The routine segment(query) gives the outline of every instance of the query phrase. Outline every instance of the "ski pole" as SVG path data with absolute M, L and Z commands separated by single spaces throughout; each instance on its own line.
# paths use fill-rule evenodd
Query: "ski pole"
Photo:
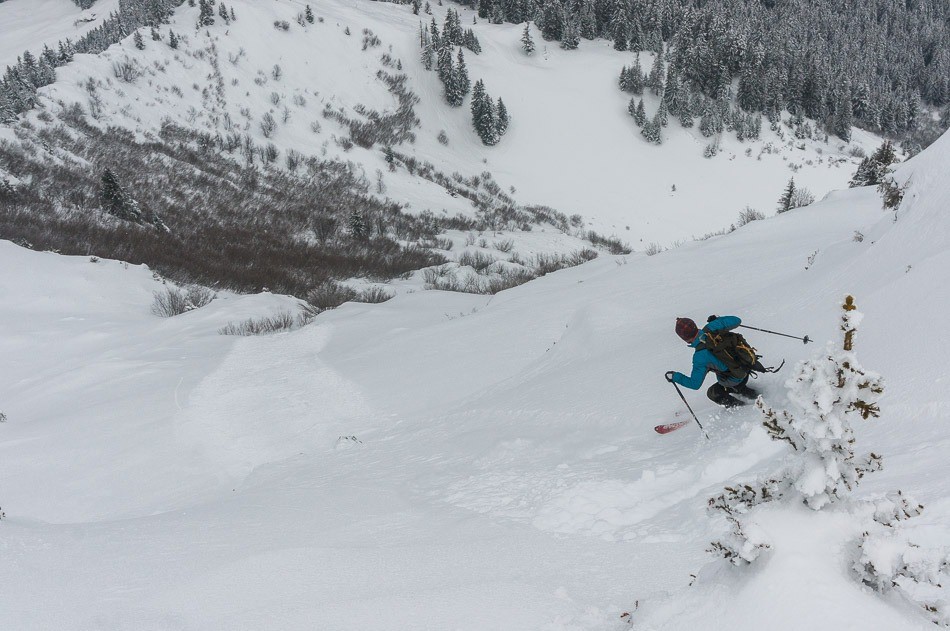
M 772 331 L 755 327 L 740 324 L 739 327 L 741 328 L 745 328 L 776 335 L 787 337 L 794 339 L 801 340 L 805 345 L 811 341 L 807 335 L 803 337 L 799 337 L 782 333 Z
M 697 424 L 708 441 L 709 437 L 699 420 L 695 413 L 689 405 L 683 394 L 676 383 L 671 381 L 672 384 L 688 409 L 692 415 Z

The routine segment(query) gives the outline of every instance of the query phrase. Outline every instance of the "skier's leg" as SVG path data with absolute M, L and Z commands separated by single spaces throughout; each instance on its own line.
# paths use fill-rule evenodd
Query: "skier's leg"
M 746 379 L 736 386 L 731 387 L 734 393 L 747 398 L 754 399 L 759 395 L 758 391 L 748 386 L 748 376 Z
M 735 407 L 745 404 L 741 401 L 730 395 L 726 388 L 717 382 L 710 387 L 707 391 L 707 395 L 709 399 L 718 404 L 727 407 Z

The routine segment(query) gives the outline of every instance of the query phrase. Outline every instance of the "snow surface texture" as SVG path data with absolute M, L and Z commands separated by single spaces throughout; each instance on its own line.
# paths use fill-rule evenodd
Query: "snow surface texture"
M 604 258 L 491 297 L 433 292 L 408 293 L 381 305 L 349 304 L 292 333 L 253 338 L 222 337 L 221 326 L 296 306 L 286 295 L 220 296 L 207 306 L 166 320 L 151 314 L 152 293 L 164 287 L 147 269 L 118 262 L 31 252 L 0 241 L 0 429 L 0 582 L 0 611 L 9 629 L 472 629 L 628 629 L 620 614 L 629 610 L 639 629 L 933 629 L 921 612 L 893 594 L 879 595 L 853 577 L 855 562 L 877 562 L 881 576 L 894 569 L 898 555 L 922 574 L 934 569 L 906 552 L 905 539 L 936 548 L 950 540 L 948 348 L 933 324 L 950 305 L 946 287 L 950 265 L 950 137 L 945 137 L 896 173 L 909 188 L 898 213 L 884 212 L 873 189 L 835 193 L 819 204 L 657 255 Z M 222 61 L 245 46 L 231 102 L 265 112 L 273 86 L 252 81 L 280 62 L 288 87 L 311 83 L 307 108 L 273 139 L 282 147 L 308 151 L 340 131 L 327 121 L 314 142 L 309 127 L 331 95 L 343 105 L 391 106 L 391 98 L 373 77 L 380 49 L 360 52 L 360 30 L 370 26 L 403 60 L 421 99 L 422 130 L 415 151 L 451 170 L 476 173 L 487 168 L 526 201 L 550 201 L 561 210 L 587 213 L 597 228 L 631 224 L 630 242 L 671 239 L 721 228 L 747 203 L 768 211 L 790 173 L 780 155 L 701 158 L 702 142 L 681 131 L 659 149 L 642 146 L 614 79 L 632 57 L 586 41 L 580 54 L 542 48 L 533 58 L 519 57 L 517 28 L 474 25 L 486 53 L 467 63 L 512 110 L 513 126 L 499 147 L 483 148 L 469 129 L 467 112 L 443 105 L 436 77 L 416 66 L 415 19 L 406 8 L 380 3 L 320 3 L 324 23 L 270 33 L 273 19 L 292 19 L 303 3 L 233 1 L 239 22 L 212 27 Z M 708 517 L 705 500 L 728 484 L 776 470 L 788 447 L 769 440 L 754 409 L 722 413 L 697 393 L 686 393 L 710 434 L 708 442 L 691 425 L 663 438 L 651 430 L 683 407 L 661 374 L 688 365 L 689 353 L 671 331 L 674 316 L 737 313 L 750 325 L 835 340 L 843 293 L 853 293 L 866 317 L 860 333 L 860 361 L 888 380 L 880 419 L 855 428 L 859 451 L 883 453 L 886 469 L 864 480 L 854 495 L 873 499 L 900 487 L 926 506 L 912 531 L 890 538 L 877 533 L 859 549 L 862 522 L 845 512 L 768 504 L 756 516 L 755 538 L 771 545 L 749 569 L 711 562 L 705 549 L 725 531 L 723 520 Z M 153 131 L 167 115 L 184 122 L 202 102 L 190 71 L 209 67 L 181 50 L 154 87 L 116 83 L 99 91 L 109 108 L 102 122 Z M 111 61 L 139 53 L 127 42 L 100 59 L 80 56 L 45 93 L 85 99 L 84 77 L 111 78 Z M 797 362 L 812 350 L 790 340 L 748 332 L 767 360 Z M 846 181 L 854 167 L 820 164 L 795 177 L 815 192 Z M 385 173 L 390 192 L 415 205 L 432 204 L 435 188 Z M 755 382 L 771 404 L 783 405 L 785 373 Z M 590 134 L 564 129 L 577 148 L 557 144 L 549 119 L 571 120 Z M 626 176 L 643 201 L 597 184 L 601 175 Z M 184 7 L 174 28 L 194 43 L 207 37 L 193 31 L 195 10 Z M 147 40 L 142 67 L 175 58 Z M 369 171 L 386 168 L 381 156 L 352 150 Z M 564 98 L 560 72 L 590 89 Z M 571 118 L 583 108 L 617 107 L 588 118 Z M 367 73 L 340 71 L 362 54 Z M 443 127 L 451 135 L 448 149 L 434 139 Z M 686 173 L 717 186 L 692 187 Z M 171 85 L 190 96 L 172 101 Z
M 860 358 L 889 382 L 880 420 L 855 427 L 859 448 L 883 453 L 886 470 L 864 479 L 855 496 L 874 497 L 900 487 L 927 507 L 915 521 L 930 531 L 930 545 L 949 538 L 947 345 L 933 335 L 932 316 L 947 309 L 948 240 L 950 137 L 945 137 L 897 173 L 910 186 L 896 221 L 870 189 L 835 194 L 825 202 L 659 255 L 598 260 L 494 296 L 416 292 L 380 305 L 347 305 L 290 334 L 238 339 L 216 334 L 224 323 L 287 307 L 289 298 L 268 295 L 218 298 L 206 307 L 164 321 L 150 314 L 151 292 L 161 286 L 147 270 L 115 262 L 31 252 L 1 242 L 0 399 L 9 421 L 0 426 L 0 494 L 3 504 L 0 608 L 10 629 L 620 629 L 625 610 L 645 629 L 925 629 L 933 626 L 905 600 L 878 595 L 852 577 L 861 523 L 840 511 L 766 505 L 755 522 L 772 547 L 746 570 L 710 562 L 705 550 L 724 527 L 705 513 L 706 499 L 728 483 L 774 470 L 788 447 L 768 440 L 753 408 L 722 414 L 689 392 L 712 437 L 708 442 L 691 426 L 663 438 L 651 430 L 681 406 L 661 374 L 690 360 L 671 331 L 674 315 L 734 312 L 753 325 L 836 340 L 840 297 L 849 290 L 867 316 L 860 332 Z M 804 359 L 808 346 L 749 332 L 768 359 Z M 783 401 L 785 376 L 764 376 L 755 384 L 771 402 Z
M 130 38 L 99 56 L 81 55 L 57 73 L 58 82 L 42 90 L 47 108 L 58 112 L 58 101 L 80 103 L 89 110 L 91 77 L 102 109 L 96 124 L 125 126 L 141 134 L 156 133 L 165 119 L 209 133 L 246 132 L 261 146 L 273 141 L 283 157 L 289 149 L 306 155 L 339 156 L 362 165 L 372 182 L 380 169 L 386 196 L 407 207 L 408 212 L 473 213 L 469 202 L 403 170 L 390 174 L 380 148 L 343 150 L 334 139 L 348 136 L 339 124 L 322 116 L 324 107 L 341 108 L 350 117 L 359 104 L 378 111 L 395 110 L 395 100 L 376 76 L 377 71 L 398 72 L 380 61 L 384 53 L 401 61 L 410 89 L 422 99 L 415 109 L 421 121 L 416 143 L 395 147 L 446 172 L 472 176 L 489 170 L 506 192 L 513 186 L 520 203 L 545 204 L 569 215 L 580 213 L 589 228 L 607 236 L 615 235 L 639 251 L 655 242 L 662 246 L 729 227 L 747 205 L 771 215 L 790 176 L 820 198 L 830 190 L 844 187 L 859 162 L 846 151 L 852 148 L 874 149 L 880 140 L 857 129 L 850 146 L 833 137 L 828 143 L 794 140 L 786 127 L 782 140 L 765 124 L 761 141 L 741 143 L 728 133 L 721 140 L 722 153 L 710 160 L 702 156 L 708 142 L 697 129 L 685 130 L 674 123 L 664 130 L 664 146 L 647 145 L 626 109 L 630 95 L 618 90 L 620 69 L 633 63 L 635 54 L 616 52 L 607 41 L 584 41 L 579 51 L 564 51 L 543 41 L 535 30 L 539 50 L 527 57 L 520 48 L 521 25 L 471 24 L 475 11 L 460 8 L 462 24 L 476 32 L 484 52 L 465 55 L 471 80 L 483 79 L 490 94 L 504 99 L 512 117 L 511 128 L 497 147 L 482 146 L 472 127 L 468 102 L 456 109 L 445 104 L 437 74 L 422 69 L 418 39 L 418 22 L 429 23 L 431 15 L 412 15 L 410 6 L 364 0 L 311 3 L 318 20 L 304 27 L 294 21 L 304 2 L 233 0 L 238 21 L 195 31 L 197 8 L 181 7 L 171 25 L 161 29 L 164 42 L 153 42 L 144 29 L 145 51 L 136 50 Z M 112 64 L 129 60 L 142 75 L 130 83 L 116 79 Z M 259 123 L 267 112 L 278 122 L 275 134 L 265 139 Z M 363 46 L 363 29 L 370 29 L 381 41 L 380 46 Z M 177 52 L 167 45 L 169 27 L 183 38 Z M 441 29 L 446 7 L 433 6 L 433 14 Z M 289 32 L 270 27 L 275 19 L 289 22 Z M 645 95 L 648 112 L 658 107 L 657 97 Z M 649 69 L 652 55 L 643 52 L 640 62 Z M 442 130 L 448 135 L 448 146 L 436 140 Z M 34 111 L 29 119 L 38 126 L 45 125 Z M 279 80 L 271 72 L 276 64 L 282 70 Z M 221 95 L 213 89 L 219 75 Z M 234 128 L 225 128 L 226 113 Z

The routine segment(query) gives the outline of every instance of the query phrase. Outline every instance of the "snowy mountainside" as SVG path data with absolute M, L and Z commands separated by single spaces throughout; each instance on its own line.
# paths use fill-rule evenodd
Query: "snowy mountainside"
M 82 10 L 71 0 L 7 0 L 0 4 L 0 20 L 3 36 L 0 40 L 0 68 L 15 63 L 17 58 L 27 49 L 36 54 L 40 52 L 44 44 L 54 48 L 59 40 L 70 39 L 74 42 L 87 32 L 98 26 L 109 13 L 118 7 L 118 0 L 99 0 L 89 9 Z
M 798 140 L 782 125 L 782 139 L 766 128 L 760 141 L 741 143 L 725 134 L 719 155 L 709 160 L 701 155 L 709 139 L 672 123 L 662 147 L 647 146 L 626 110 L 628 97 L 617 88 L 618 71 L 633 60 L 633 53 L 617 53 L 604 41 L 585 42 L 579 51 L 565 51 L 542 41 L 536 54 L 526 57 L 519 47 L 520 26 L 471 24 L 475 12 L 459 8 L 462 23 L 473 29 L 482 42 L 482 54 L 466 56 L 472 80 L 483 78 L 491 95 L 504 97 L 513 118 L 510 130 L 498 147 L 484 147 L 472 129 L 469 107 L 449 108 L 435 73 L 421 68 L 417 29 L 431 17 L 412 14 L 409 6 L 362 1 L 354 5 L 332 1 L 316 6 L 317 22 L 301 25 L 294 20 L 304 6 L 299 2 L 252 3 L 239 0 L 230 4 L 238 21 L 194 31 L 197 9 L 182 5 L 169 27 L 183 37 L 177 52 L 168 47 L 168 28 L 161 29 L 163 42 L 154 42 L 145 34 L 145 51 L 136 50 L 130 38 L 97 57 L 81 56 L 60 71 L 58 82 L 42 90 L 48 111 L 58 112 L 57 102 L 78 102 L 95 110 L 98 125 L 120 125 L 143 135 L 156 134 L 166 120 L 210 134 L 240 132 L 262 145 L 274 143 L 282 163 L 288 151 L 356 160 L 384 194 L 411 212 L 472 213 L 469 200 L 448 195 L 443 187 L 400 170 L 391 174 L 379 148 L 347 147 L 345 128 L 324 113 L 338 111 L 355 120 L 358 106 L 383 112 L 395 110 L 394 98 L 376 72 L 406 73 L 408 88 L 418 96 L 416 141 L 394 147 L 448 175 L 456 172 L 467 178 L 487 171 L 522 203 L 545 204 L 569 215 L 578 214 L 598 233 L 616 236 L 641 250 L 654 241 L 662 245 L 726 228 L 747 205 L 769 215 L 789 177 L 819 196 L 844 185 L 854 170 L 851 149 L 871 149 L 878 140 L 858 131 L 852 144 Z M 275 132 L 266 135 L 260 126 L 266 115 L 275 117 Z M 127 82 L 116 77 L 115 63 L 130 68 Z M 441 27 L 446 7 L 433 7 L 434 16 Z M 289 31 L 270 27 L 275 21 L 289 23 Z M 647 108 L 656 108 L 657 98 L 646 96 Z M 436 139 L 444 130 L 448 145 Z M 35 112 L 29 119 L 42 128 Z M 651 55 L 642 53 L 644 66 Z
M 851 291 L 866 317 L 857 339 L 862 362 L 888 379 L 882 417 L 856 427 L 859 446 L 884 454 L 886 468 L 863 481 L 856 494 L 867 498 L 900 487 L 926 506 L 916 529 L 936 542 L 949 540 L 948 417 L 946 343 L 933 334 L 934 315 L 946 310 L 947 255 L 947 185 L 940 176 L 950 166 L 950 137 L 944 137 L 897 172 L 907 189 L 895 219 L 870 188 L 838 192 L 820 203 L 654 256 L 603 257 L 490 297 L 442 292 L 407 293 L 380 305 L 347 304 L 295 332 L 239 340 L 217 334 L 222 323 L 279 308 L 291 299 L 270 295 L 227 297 L 166 321 L 149 314 L 150 293 L 160 283 L 144 268 L 1 246 L 4 304 L 0 310 L 0 400 L 9 421 L 0 426 L 0 528 L 6 559 L 0 604 L 12 628 L 628 629 L 620 614 L 633 611 L 633 629 L 803 628 L 924 629 L 933 625 L 903 599 L 875 594 L 849 576 L 854 522 L 844 510 L 816 513 L 791 505 L 772 505 L 757 521 L 773 540 L 774 551 L 747 570 L 712 564 L 705 550 L 725 526 L 705 512 L 706 499 L 726 485 L 772 471 L 788 449 L 768 439 L 753 409 L 721 413 L 698 393 L 686 392 L 712 437 L 708 442 L 691 426 L 662 438 L 651 430 L 682 407 L 661 374 L 688 366 L 689 354 L 672 332 L 674 316 L 737 313 L 750 325 L 835 340 L 840 298 Z M 749 331 L 749 337 L 771 363 L 809 357 L 813 347 Z M 783 405 L 788 368 L 754 383 L 770 403 Z

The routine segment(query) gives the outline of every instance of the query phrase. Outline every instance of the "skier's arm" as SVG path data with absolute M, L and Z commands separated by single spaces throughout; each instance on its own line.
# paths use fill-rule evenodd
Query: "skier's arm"
M 693 362 L 691 375 L 688 377 L 678 372 L 674 373 L 672 377 L 673 382 L 693 390 L 698 390 L 705 379 L 708 370 L 707 363 L 703 360 L 702 353 L 698 352 L 693 355 Z
M 734 316 L 723 316 L 715 319 L 705 325 L 704 330 L 711 331 L 716 331 L 731 330 L 738 327 L 741 323 L 741 318 Z

